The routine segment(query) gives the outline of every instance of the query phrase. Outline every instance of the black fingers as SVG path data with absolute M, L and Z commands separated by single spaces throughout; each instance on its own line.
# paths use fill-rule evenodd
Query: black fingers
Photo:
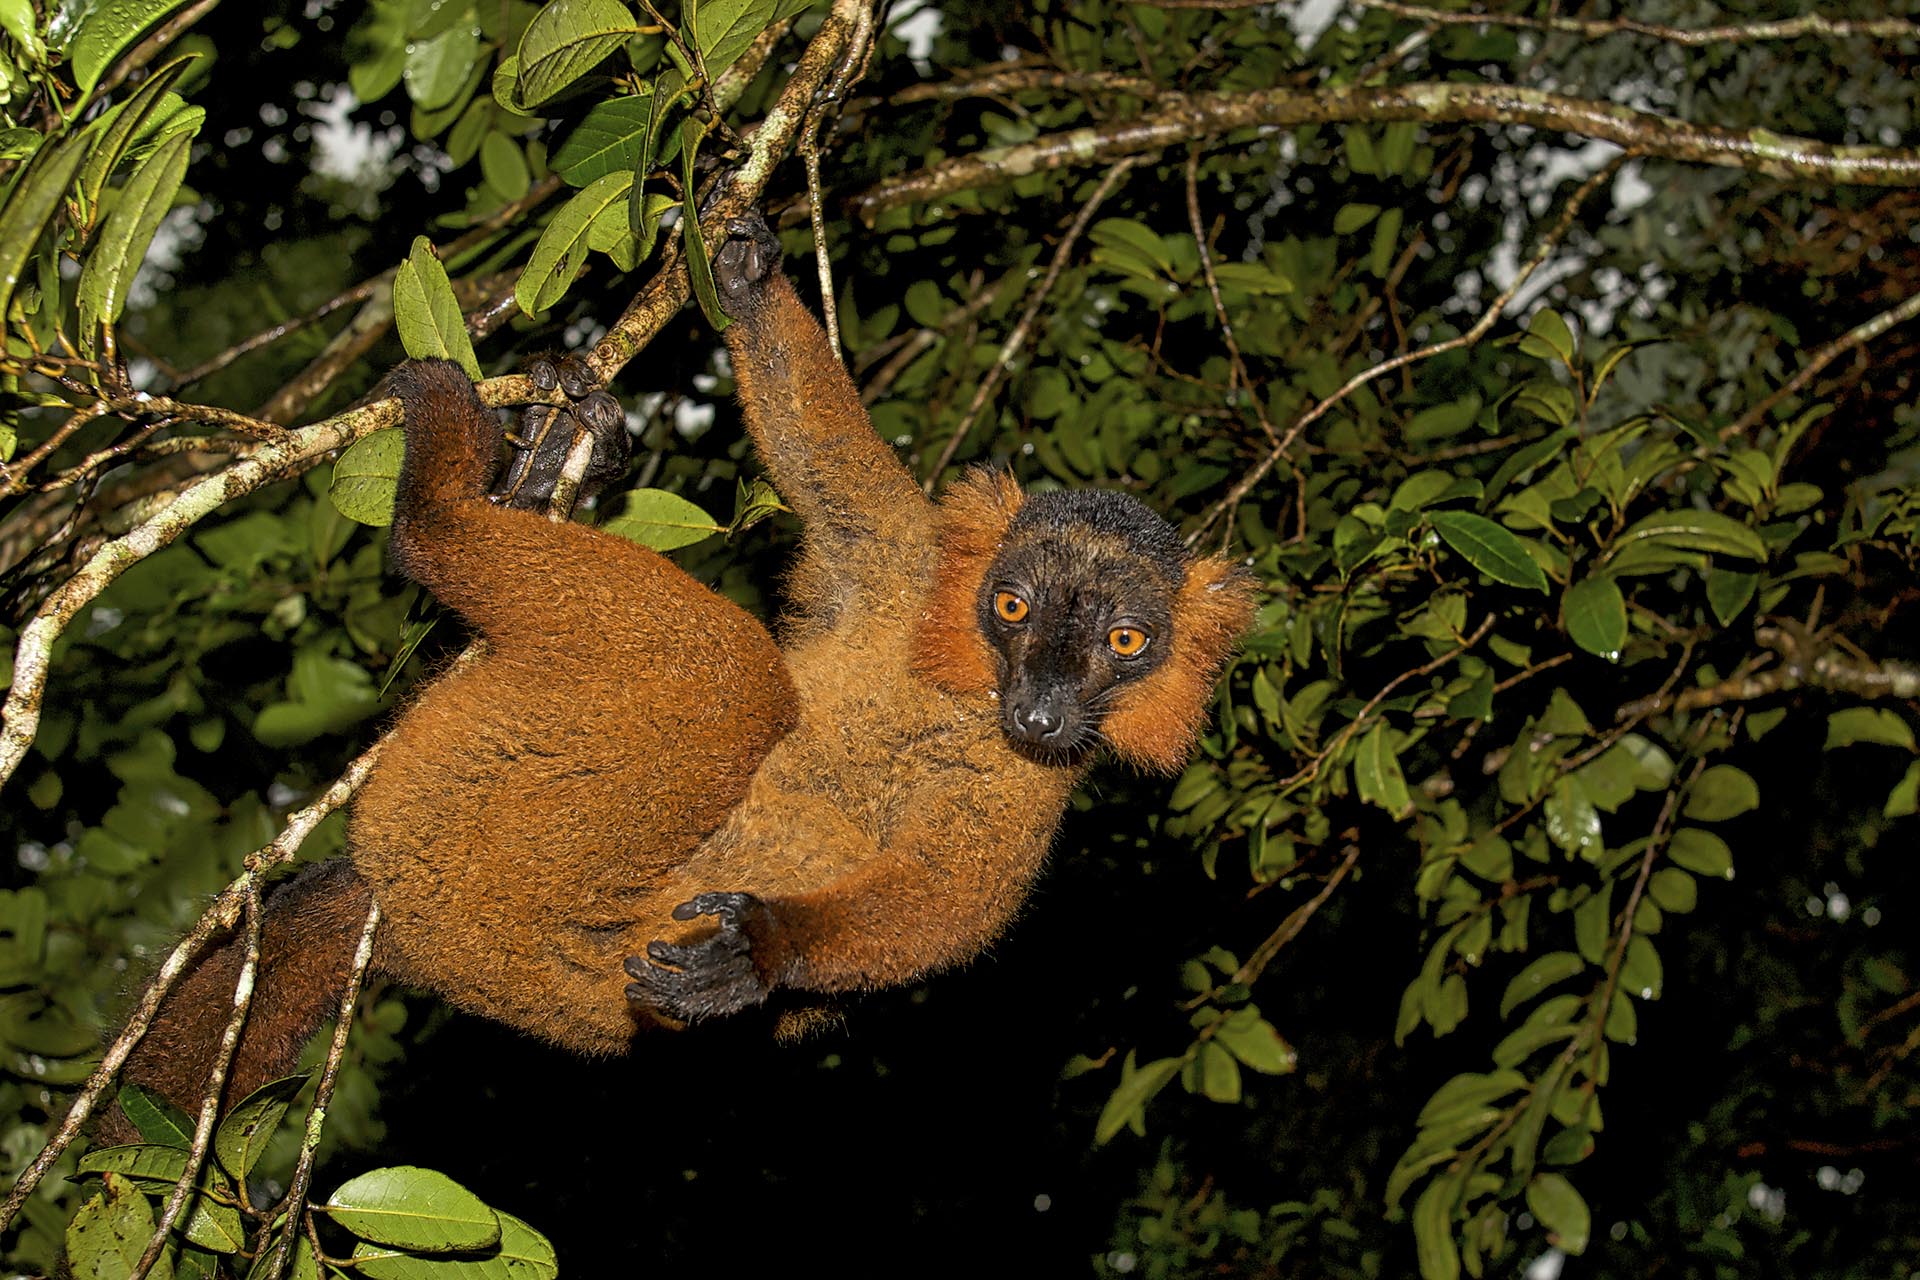
M 675 907 L 672 913 L 673 919 L 685 921 L 705 915 L 721 916 L 724 928 L 736 927 L 752 907 L 759 906 L 758 899 L 751 894 L 742 892 L 709 892 L 698 895 L 692 899 Z
M 744 925 L 749 915 L 764 908 L 754 896 L 744 893 L 704 893 L 674 909 L 675 919 L 690 920 L 705 915 L 717 916 L 720 926 L 706 938 L 681 945 L 657 940 L 650 943 L 645 957 L 633 956 L 624 961 L 625 972 L 636 981 L 626 987 L 627 998 L 674 1019 L 689 1023 L 730 1014 L 764 1002 L 770 990 L 753 963 L 751 939 Z

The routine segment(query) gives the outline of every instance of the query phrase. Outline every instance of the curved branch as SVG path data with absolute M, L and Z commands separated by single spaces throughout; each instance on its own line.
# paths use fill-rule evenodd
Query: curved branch
M 1810 182 L 1896 187 L 1920 187 L 1920 151 L 1868 146 L 1839 146 L 1763 130 L 1738 130 L 1698 124 L 1616 104 L 1516 86 L 1417 83 L 1386 87 L 1280 88 L 1251 93 L 1220 93 L 1170 98 L 1156 110 L 1127 121 L 1045 135 L 1027 142 L 956 157 L 871 187 L 853 198 L 850 208 L 869 226 L 886 210 L 1069 165 L 1094 164 L 1246 128 L 1404 121 L 1427 123 L 1482 123 L 1550 129 L 1613 143 L 1635 154 L 1741 169 L 1772 177 Z
M 1125 158 L 1113 165 L 1080 209 L 1056 249 L 1047 270 L 1018 321 L 1003 343 L 993 365 L 976 390 L 970 404 L 926 477 L 923 488 L 930 494 L 962 444 L 980 413 L 1029 337 L 1040 310 L 1058 279 L 1077 242 L 1099 207 L 1116 189 L 1127 172 L 1140 162 L 1137 158 Z
M 123 536 L 103 544 L 75 574 L 50 595 L 19 634 L 12 685 L 0 714 L 0 784 L 10 778 L 36 735 L 54 642 L 70 621 L 125 570 L 168 545 L 209 514 L 229 502 L 300 471 L 318 457 L 399 421 L 398 401 L 382 399 L 288 433 L 276 440 L 253 448 L 230 466 L 194 481 L 154 515 Z M 522 374 L 479 383 L 482 402 L 494 407 L 545 399 Z
M 1541 17 L 1469 11 L 1449 11 L 1397 0 L 1355 0 L 1360 6 L 1435 25 L 1505 26 L 1598 38 L 1624 34 L 1646 36 L 1677 45 L 1696 47 L 1719 43 L 1786 40 L 1815 36 L 1829 39 L 1866 38 L 1895 40 L 1920 38 L 1920 23 L 1901 18 L 1856 20 L 1831 18 L 1818 14 L 1807 14 L 1788 19 L 1687 28 L 1641 22 L 1630 18 L 1588 19 L 1556 15 Z M 1190 7 L 1164 0 L 1153 0 L 1155 7 Z M 1217 0 L 1204 0 L 1192 7 L 1216 7 Z
M 151 1023 L 162 1001 L 213 934 L 231 929 L 245 906 L 249 888 L 266 869 L 290 861 L 311 831 L 328 815 L 341 807 L 368 775 L 379 751 L 377 746 L 363 753 L 315 802 L 287 817 L 280 836 L 248 859 L 248 871 L 221 891 L 161 966 L 126 1025 L 78 1095 L 56 1133 L 23 1172 L 0 1208 L 0 1230 L 5 1230 L 43 1177 L 75 1138 Z
M 1802 388 L 1826 366 L 1843 354 L 1870 341 L 1896 326 L 1920 316 L 1920 293 L 1916 293 L 1904 301 L 1872 317 L 1825 344 L 1810 356 L 1792 378 L 1719 433 L 1725 441 L 1743 435 L 1759 424 L 1776 405 Z

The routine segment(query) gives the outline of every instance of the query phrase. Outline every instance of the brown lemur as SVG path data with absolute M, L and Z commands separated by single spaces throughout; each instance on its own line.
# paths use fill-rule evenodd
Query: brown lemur
M 775 993 L 801 1013 L 835 994 L 907 982 L 976 955 L 1005 929 L 1034 880 L 1073 789 L 1101 748 L 1148 770 L 1179 770 L 1196 740 L 1215 681 L 1252 609 L 1251 579 L 1222 557 L 1189 557 L 1172 527 L 1133 497 L 1105 490 L 1025 494 L 1009 475 L 977 469 L 931 502 L 871 426 L 855 387 L 780 270 L 778 243 L 758 218 L 737 225 L 714 261 L 730 324 L 725 333 L 747 425 L 763 466 L 804 527 L 778 646 L 760 622 L 647 548 L 518 507 L 545 495 L 563 448 L 525 434 L 503 501 L 488 493 L 503 432 L 455 364 L 417 361 L 392 375 L 406 439 L 392 531 L 393 561 L 484 637 L 482 656 L 434 679 L 401 716 L 350 813 L 349 856 L 305 870 L 268 899 L 253 1010 L 227 1085 L 230 1100 L 289 1070 L 306 1038 L 335 1007 L 370 897 L 381 905 L 374 969 L 468 1009 L 587 1055 L 626 1053 L 643 1025 L 691 1023 L 763 1004 Z M 232 942 L 206 957 L 167 1001 L 125 1076 L 184 1104 L 197 1098 L 230 1008 L 241 948 Z M 617 435 L 621 420 L 602 393 L 552 422 Z

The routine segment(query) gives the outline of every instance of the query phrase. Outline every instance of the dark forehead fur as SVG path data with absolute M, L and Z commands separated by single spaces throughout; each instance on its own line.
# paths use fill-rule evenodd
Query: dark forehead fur
M 1073 534 L 1072 544 L 1090 549 L 1105 547 L 1156 568 L 1171 588 L 1177 589 L 1185 579 L 1186 556 L 1179 535 L 1168 522 L 1134 496 L 1116 491 L 1091 489 L 1029 494 L 1010 524 L 1004 546 L 1009 551 L 1049 540 L 1049 534 Z

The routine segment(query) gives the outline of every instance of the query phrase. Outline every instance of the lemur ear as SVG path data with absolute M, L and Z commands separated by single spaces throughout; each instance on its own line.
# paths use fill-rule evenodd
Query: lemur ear
M 1123 688 L 1102 724 L 1102 733 L 1117 755 L 1140 768 L 1171 774 L 1184 767 L 1198 738 L 1216 682 L 1237 641 L 1250 622 L 1254 604 L 1254 578 L 1244 569 L 1222 558 L 1210 556 L 1192 562 L 1172 610 L 1171 651 L 1158 669 Z
M 982 694 L 995 690 L 997 681 L 994 657 L 977 621 L 977 602 L 987 573 L 1013 519 L 1026 499 L 1019 485 L 1008 472 L 982 467 L 970 470 L 948 487 L 940 499 L 937 521 L 938 559 L 933 587 L 915 631 L 911 664 L 916 674 L 951 692 Z

